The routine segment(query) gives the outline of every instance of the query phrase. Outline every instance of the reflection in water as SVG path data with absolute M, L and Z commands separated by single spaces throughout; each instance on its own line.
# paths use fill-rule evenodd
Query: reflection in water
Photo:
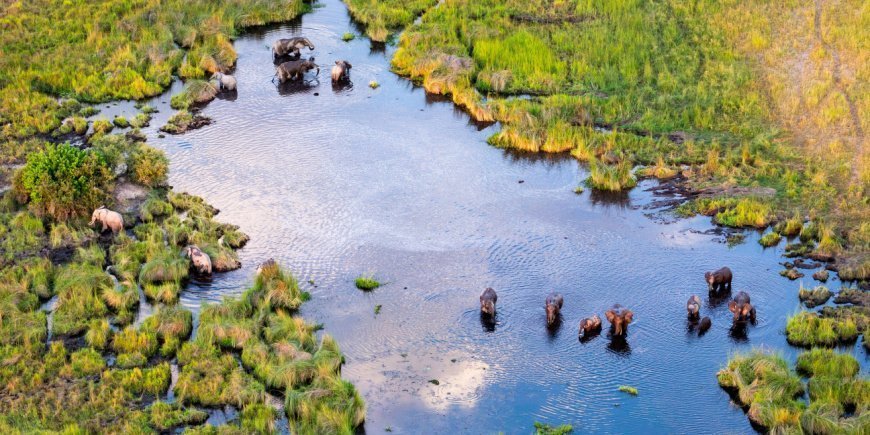
M 612 353 L 622 357 L 626 357 L 630 356 L 631 352 L 631 348 L 627 340 L 628 331 L 627 331 L 622 335 L 616 335 L 611 332 L 609 335 L 610 340 L 607 349 Z
M 735 321 L 729 330 L 729 336 L 733 342 L 737 343 L 741 343 L 749 341 L 748 332 L 748 326 L 747 322 Z
M 484 331 L 488 333 L 496 332 L 495 331 L 497 323 L 497 318 L 498 314 L 492 315 L 486 313 L 480 312 L 480 322 Z
M 590 199 L 593 205 L 597 205 L 604 206 L 609 208 L 613 207 L 614 208 L 622 209 L 626 208 L 630 205 L 630 201 L 628 191 L 623 191 L 613 192 L 594 189 L 590 189 Z
M 600 329 L 597 330 L 588 332 L 584 334 L 582 332 L 579 336 L 579 339 L 580 343 L 585 344 L 593 340 L 602 334 Z
M 553 323 L 546 327 L 549 339 L 554 341 L 558 336 L 563 322 L 563 318 L 561 313 L 557 315 L 557 316 Z
M 716 290 L 708 292 L 708 301 L 707 306 L 712 309 L 714 309 L 724 305 L 730 300 L 731 292 L 730 290 L 714 291 Z
M 278 83 L 276 87 L 280 96 L 291 96 L 295 94 L 305 94 L 310 93 L 316 89 L 320 83 L 318 78 L 316 77 L 312 79 L 294 80 L 287 81 L 283 83 Z
M 345 80 L 341 81 L 332 83 L 332 90 L 337 94 L 347 91 L 351 91 L 354 86 L 352 80 Z
M 226 90 L 216 94 L 216 98 L 222 100 L 232 102 L 238 100 L 238 94 L 237 90 Z

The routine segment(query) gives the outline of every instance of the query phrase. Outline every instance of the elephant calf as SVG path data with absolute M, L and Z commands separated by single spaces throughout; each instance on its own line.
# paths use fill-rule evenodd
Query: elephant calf
M 182 256 L 186 257 L 191 259 L 193 268 L 201 275 L 210 275 L 212 272 L 212 263 L 208 255 L 195 245 L 189 245 L 182 250 Z
M 332 83 L 338 83 L 342 81 L 347 81 L 349 78 L 349 70 L 353 67 L 348 61 L 340 60 L 335 62 L 335 66 L 332 67 L 331 73 Z
M 709 291 L 725 290 L 727 285 L 727 290 L 730 291 L 733 276 L 731 270 L 727 267 L 722 267 L 721 269 L 710 272 L 705 272 L 705 279 L 708 284 Z
M 701 299 L 696 295 L 692 295 L 687 302 L 687 310 L 689 318 L 693 319 L 697 319 L 699 315 L 700 311 Z
M 116 234 L 124 229 L 124 223 L 122 215 L 118 212 L 107 209 L 105 206 L 101 206 L 92 213 L 92 218 L 89 225 L 93 225 L 97 221 L 101 222 L 102 226 L 101 232 L 109 228 Z
M 272 48 L 273 60 L 283 56 L 291 55 L 297 58 L 300 54 L 300 50 L 306 47 L 310 50 L 314 50 L 314 46 L 306 37 L 292 37 L 294 38 L 280 39 L 273 43 Z
M 557 293 L 550 293 L 547 297 L 545 301 L 545 307 L 547 319 L 547 325 L 552 326 L 557 320 L 559 316 L 561 309 L 563 305 L 563 298 L 561 294 Z
M 237 81 L 234 76 L 225 74 L 220 72 L 215 72 L 212 78 L 218 80 L 218 86 L 219 90 L 225 90 L 232 91 L 236 90 Z
M 619 336 L 624 334 L 628 324 L 632 323 L 633 317 L 633 312 L 627 309 L 619 304 L 615 304 L 608 310 L 605 313 L 606 318 L 611 324 L 613 334 Z
M 309 71 L 316 68 L 317 70 L 317 74 L 319 74 L 319 67 L 311 60 L 296 60 L 282 63 L 276 69 L 276 75 L 279 79 L 279 83 L 283 83 L 289 80 L 297 80 L 303 78 L 304 74 Z
M 729 303 L 729 310 L 733 313 L 735 322 L 755 319 L 756 312 L 755 307 L 752 306 L 750 297 L 745 291 L 740 291 Z
M 596 313 L 592 316 L 584 319 L 580 321 L 579 326 L 579 333 L 581 337 L 586 336 L 600 332 L 601 328 L 601 321 L 600 317 Z
M 497 295 L 494 289 L 488 287 L 481 293 L 480 298 L 480 306 L 481 312 L 490 316 L 494 316 L 496 312 Z

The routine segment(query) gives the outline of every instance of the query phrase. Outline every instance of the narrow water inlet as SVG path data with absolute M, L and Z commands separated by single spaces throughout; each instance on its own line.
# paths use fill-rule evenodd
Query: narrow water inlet
M 572 193 L 587 171 L 567 156 L 524 155 L 491 148 L 484 141 L 498 126 L 480 128 L 452 104 L 431 96 L 388 70 L 394 47 L 382 48 L 361 37 L 345 43 L 340 36 L 354 28 L 341 1 L 326 0 L 311 13 L 288 25 L 254 29 L 236 40 L 238 98 L 215 100 L 203 110 L 216 124 L 179 136 L 156 137 L 156 122 L 148 130 L 149 142 L 166 150 L 172 164 L 170 182 L 176 189 L 201 195 L 221 210 L 220 220 L 237 224 L 253 239 L 240 253 L 244 267 L 207 283 L 192 283 L 181 295 L 181 304 L 195 312 L 205 303 L 243 292 L 259 262 L 272 257 L 293 271 L 313 297 L 300 314 L 324 324 L 325 332 L 335 336 L 348 359 L 342 374 L 359 387 L 369 406 L 365 432 L 413 432 L 422 426 L 433 432 L 527 432 L 533 422 L 572 423 L 583 431 L 626 432 L 751 431 L 748 421 L 716 384 L 715 373 L 732 353 L 766 345 L 795 358 L 782 333 L 786 317 L 798 308 L 797 285 L 776 276 L 782 248 L 763 250 L 750 232 L 745 244 L 731 248 L 717 242 L 707 218 L 652 220 L 647 214 L 667 216 L 655 203 L 655 182 L 646 182 L 623 196 Z M 353 63 L 350 86 L 333 86 L 326 80 L 277 86 L 268 81 L 274 69 L 268 47 L 275 38 L 306 35 L 318 48 L 311 53 L 322 66 L 341 59 Z M 727 306 L 708 298 L 702 273 L 727 265 L 735 272 L 735 290 L 748 290 L 759 310 L 759 324 L 744 331 L 732 329 Z M 603 334 L 587 342 L 578 341 L 577 321 L 594 313 L 600 315 L 615 302 L 633 309 L 636 318 L 624 340 Z M 702 315 L 711 317 L 714 326 L 703 338 L 693 333 L 685 317 L 685 300 L 693 293 L 703 298 Z M 566 296 L 560 328 L 547 330 L 542 302 L 551 290 Z M 488 285 L 500 293 L 495 325 L 480 321 L 477 296 Z M 358 291 L 352 281 L 360 274 L 372 274 L 388 284 L 368 294 Z M 620 394 L 619 384 L 638 388 L 637 398 Z M 235 416 L 232 409 L 212 414 L 215 422 Z M 864 351 L 853 347 L 848 349 L 866 366 Z M 375 90 L 365 85 L 372 80 L 382 84 Z

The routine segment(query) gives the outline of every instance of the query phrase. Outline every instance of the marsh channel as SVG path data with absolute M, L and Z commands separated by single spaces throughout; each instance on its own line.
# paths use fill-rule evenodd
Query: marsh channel
M 677 198 L 657 193 L 658 181 L 646 180 L 625 195 L 604 195 L 586 188 L 580 195 L 573 191 L 588 175 L 586 167 L 569 157 L 519 154 L 491 147 L 485 142 L 500 126 L 475 124 L 449 101 L 431 96 L 411 82 L 390 72 L 389 61 L 395 46 L 374 44 L 362 35 L 339 0 L 321 0 L 312 12 L 291 23 L 249 30 L 236 40 L 238 94 L 213 100 L 201 111 L 215 123 L 178 136 L 160 135 L 157 129 L 171 113 L 169 97 L 181 84 L 151 102 L 160 111 L 145 132 L 150 143 L 166 151 L 171 162 L 170 185 L 201 196 L 221 210 L 219 220 L 240 225 L 252 240 L 239 254 L 244 267 L 208 282 L 192 282 L 181 295 L 181 304 L 197 313 L 203 303 L 242 293 L 261 261 L 272 257 L 291 270 L 312 297 L 300 313 L 336 337 L 347 359 L 341 373 L 359 388 L 368 405 L 365 433 L 529 433 L 535 421 L 573 424 L 576 431 L 602 433 L 744 433 L 754 431 L 744 413 L 717 384 L 716 373 L 732 353 L 763 347 L 777 350 L 793 361 L 799 350 L 785 343 L 785 319 L 799 309 L 798 284 L 779 276 L 784 244 L 764 250 L 757 242 L 761 234 L 747 231 L 745 243 L 730 247 L 708 217 L 677 219 L 669 206 Z M 298 35 L 307 36 L 317 48 L 309 53 L 323 67 L 318 79 L 278 87 L 270 81 L 274 72 L 269 46 L 273 40 Z M 709 299 L 703 273 L 725 265 L 734 271 L 734 292 L 745 289 L 758 309 L 757 325 L 734 329 L 726 299 Z M 607 330 L 592 340 L 578 341 L 578 320 L 596 313 L 600 316 L 615 302 L 630 308 L 636 314 L 624 340 L 610 338 Z M 703 297 L 702 315 L 711 316 L 713 328 L 700 338 L 686 319 L 685 302 L 693 293 Z M 561 325 L 551 330 L 545 326 L 544 298 L 553 290 L 565 296 Z M 496 324 L 481 321 L 477 295 L 489 285 L 499 292 Z M 328 70 L 339 58 L 351 62 L 351 85 L 333 87 Z M 355 289 L 354 278 L 371 273 L 386 284 L 370 293 Z M 102 115 L 136 114 L 131 103 L 102 104 Z M 840 349 L 854 354 L 867 371 L 868 357 L 860 343 Z M 638 396 L 617 391 L 621 384 L 638 388 Z M 354 41 L 341 41 L 346 31 L 358 34 Z M 835 274 L 828 287 L 840 287 Z M 808 273 L 803 285 L 815 285 Z

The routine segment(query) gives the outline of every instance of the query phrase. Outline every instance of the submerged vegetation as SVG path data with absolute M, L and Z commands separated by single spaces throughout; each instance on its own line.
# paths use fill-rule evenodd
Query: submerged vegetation
M 645 165 L 636 175 L 663 178 L 681 176 L 680 182 L 713 201 L 728 200 L 735 203 L 708 211 L 720 225 L 762 227 L 800 215 L 825 224 L 828 233 L 816 235 L 815 254 L 839 258 L 846 279 L 870 278 L 870 229 L 864 221 L 870 210 L 866 146 L 870 100 L 861 92 L 865 59 L 859 42 L 869 35 L 858 14 L 843 14 L 842 10 L 863 10 L 860 1 L 821 5 L 817 14 L 812 3 L 766 2 L 592 1 L 455 0 L 446 2 L 345 0 L 352 14 L 375 40 L 383 40 L 394 26 L 406 26 L 392 61 L 393 70 L 423 85 L 428 92 L 447 95 L 478 121 L 499 121 L 502 129 L 489 139 L 496 146 L 532 152 L 567 152 L 590 165 L 589 185 L 595 189 L 620 190 L 635 186 L 634 166 Z M 780 235 L 793 236 L 794 222 L 790 221 Z
M 757 350 L 747 355 L 735 355 L 717 375 L 720 386 L 731 392 L 736 401 L 745 407 L 749 419 L 755 424 L 773 433 L 863 433 L 867 431 L 870 399 L 870 381 L 865 377 L 859 377 L 859 366 L 854 357 L 827 349 L 813 349 L 799 355 L 796 370 L 810 379 L 806 385 L 782 357 Z M 809 405 L 800 399 L 806 390 L 809 394 Z

